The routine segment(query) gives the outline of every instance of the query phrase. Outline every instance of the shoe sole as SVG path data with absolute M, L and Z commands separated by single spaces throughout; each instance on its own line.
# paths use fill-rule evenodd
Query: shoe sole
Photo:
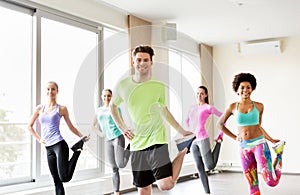
M 196 137 L 195 135 L 191 136 L 187 137 L 189 138 L 183 138 L 179 140 L 174 141 L 176 142 L 176 144 L 178 151 L 181 151 L 185 149 L 186 148 L 188 148 L 188 150 L 187 154 L 190 150 L 190 146 L 191 148 L 192 143 Z

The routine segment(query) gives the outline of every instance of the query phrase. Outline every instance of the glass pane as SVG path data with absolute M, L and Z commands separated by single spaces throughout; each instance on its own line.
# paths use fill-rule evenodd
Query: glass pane
M 46 102 L 46 96 L 45 89 L 47 81 L 55 81 L 59 86 L 59 92 L 57 102 L 62 105 L 67 106 L 72 123 L 76 127 L 85 135 L 89 134 L 89 128 L 93 119 L 94 113 L 94 102 L 93 92 L 96 87 L 97 77 L 97 48 L 98 36 L 96 33 L 55 21 L 43 18 L 42 17 L 41 26 L 41 44 L 42 50 L 41 54 L 42 64 L 41 70 L 42 96 L 42 105 Z M 97 159 L 92 157 L 96 152 L 96 148 L 91 148 L 87 141 L 85 145 L 85 150 L 80 157 L 77 165 L 76 170 L 89 169 L 97 167 Z M 62 117 L 61 124 L 61 131 L 63 136 L 68 143 L 69 147 L 76 142 L 79 138 L 71 132 L 65 123 L 64 119 Z M 42 174 L 49 173 L 46 160 L 45 149 L 42 149 L 42 167 L 41 172 Z M 71 156 L 73 152 L 70 151 Z M 79 89 L 83 91 L 78 91 Z
M 182 109 L 181 107 L 182 103 L 180 97 L 182 97 L 181 94 L 177 94 L 176 91 L 172 91 L 172 89 L 176 88 L 180 93 L 181 89 L 181 78 L 178 78 L 179 76 L 181 77 L 181 57 L 178 53 L 171 51 L 169 53 L 169 83 L 173 86 L 169 88 L 169 92 L 170 96 L 169 99 L 170 106 L 170 111 L 177 121 L 180 123 L 182 122 Z M 176 137 L 177 131 L 171 127 L 171 138 L 172 138 Z
M 104 31 L 104 67 L 104 88 L 109 88 L 113 90 L 120 79 L 124 78 L 124 77 L 129 75 L 129 64 L 128 35 L 125 33 L 113 31 L 105 28 Z
M 0 127 L 0 158 L 0 180 L 13 179 L 25 177 L 28 177 L 30 173 L 31 161 L 30 162 L 31 157 L 30 150 L 31 152 L 30 143 L 30 136 L 28 133 L 24 133 L 28 130 L 26 125 L 6 124 L 2 124 Z
M 128 41 L 128 35 L 123 33 L 117 32 L 110 29 L 104 28 L 103 34 L 104 36 L 104 76 L 103 74 L 104 80 L 104 85 L 103 83 L 104 88 L 108 88 L 112 90 L 114 95 L 114 89 L 117 84 L 121 78 L 129 75 L 129 67 L 128 62 L 129 64 Z M 105 173 L 111 173 L 112 169 L 109 163 L 107 161 L 105 164 Z M 125 113 L 127 109 L 124 109 L 124 104 L 119 108 L 121 108 L 125 122 L 129 120 L 125 118 L 128 114 Z M 100 99 L 99 101 L 99 105 L 103 105 Z M 128 169 L 120 169 L 120 171 L 125 171 Z M 128 162 L 127 167 L 130 166 Z M 105 143 L 104 145 L 104 151 L 105 149 Z
M 32 17 L 29 15 L 1 7 L 0 8 L 0 26 L 2 26 L 0 33 L 0 117 L 0 185 L 10 179 L 18 179 L 26 177 L 29 179 L 31 170 L 30 161 L 31 157 L 30 142 L 30 137 L 26 127 L 30 114 L 31 100 L 30 102 L 31 92 L 31 44 L 32 40 L 31 36 L 32 28 Z
M 196 66 L 198 58 L 191 56 L 186 55 L 180 52 L 173 51 L 169 51 L 169 62 L 170 66 L 169 73 L 169 81 L 173 87 L 179 89 L 176 92 L 171 90 L 171 87 L 169 91 L 170 99 L 170 110 L 173 115 L 178 122 L 181 123 L 184 128 L 186 128 L 185 119 L 188 113 L 188 109 L 195 103 L 195 90 L 197 86 L 200 82 L 200 70 Z M 172 127 L 171 132 L 171 152 L 174 156 L 178 151 L 174 142 L 180 135 Z M 192 155 L 186 155 L 184 162 L 189 162 L 193 160 Z M 190 128 L 185 130 L 191 130 Z

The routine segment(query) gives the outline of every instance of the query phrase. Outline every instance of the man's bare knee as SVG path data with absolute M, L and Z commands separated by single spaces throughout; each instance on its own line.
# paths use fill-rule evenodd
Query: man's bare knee
M 172 189 L 175 185 L 175 183 L 176 182 L 172 181 L 172 177 L 168 177 L 168 178 L 161 179 L 157 181 L 158 188 L 162 191 L 168 191 Z
M 152 187 L 152 185 L 151 185 L 144 187 L 140 188 L 139 186 L 138 190 L 138 194 L 141 195 L 151 195 Z

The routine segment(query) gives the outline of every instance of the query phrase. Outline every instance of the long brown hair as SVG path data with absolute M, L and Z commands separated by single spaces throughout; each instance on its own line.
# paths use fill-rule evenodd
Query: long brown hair
M 200 88 L 204 90 L 207 95 L 207 97 L 205 97 L 205 103 L 209 104 L 208 91 L 208 89 L 204 86 L 200 86 L 197 88 Z

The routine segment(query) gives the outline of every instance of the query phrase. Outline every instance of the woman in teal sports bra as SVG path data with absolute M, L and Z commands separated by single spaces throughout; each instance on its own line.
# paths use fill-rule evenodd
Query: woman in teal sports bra
M 227 135 L 240 143 L 240 155 L 243 171 L 249 184 L 251 195 L 260 195 L 258 180 L 258 176 L 257 165 L 259 165 L 260 170 L 267 185 L 274 187 L 279 183 L 281 175 L 282 161 L 282 155 L 285 142 L 273 138 L 261 127 L 262 117 L 264 107 L 262 103 L 252 101 L 250 97 L 252 92 L 256 87 L 256 79 L 251 73 L 241 73 L 235 76 L 232 84 L 233 90 L 241 97 L 240 101 L 232 103 L 229 106 L 221 117 L 218 123 L 219 128 Z M 236 135 L 223 125 L 231 115 L 234 115 L 238 128 L 238 134 Z M 272 165 L 272 157 L 266 140 L 267 140 L 274 144 L 273 148 L 276 154 L 276 157 Z

